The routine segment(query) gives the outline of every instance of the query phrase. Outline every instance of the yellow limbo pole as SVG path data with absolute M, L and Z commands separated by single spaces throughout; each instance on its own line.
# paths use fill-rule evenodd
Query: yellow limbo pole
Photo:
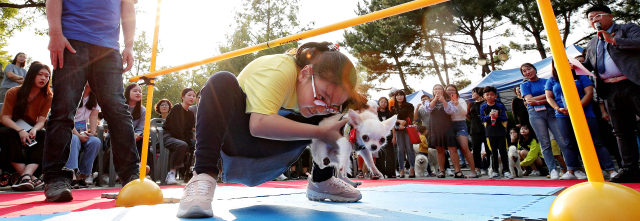
M 229 52 L 216 56 L 202 60 L 173 67 L 155 72 L 151 71 L 151 73 L 130 78 L 130 82 L 140 81 L 142 77 L 146 77 L 150 78 L 206 64 L 251 53 L 262 50 L 290 43 L 299 41 L 303 39 L 358 25 L 384 18 L 429 6 L 447 1 L 449 0 L 416 0 L 411 2 L 410 2 L 361 16 L 333 24 L 296 34 L 271 41 L 257 45 L 244 48 Z
M 573 80 L 569 64 L 559 32 L 550 0 L 537 0 L 538 5 L 545 29 L 546 29 L 560 83 L 563 90 L 572 124 L 589 182 L 577 184 L 563 191 L 554 201 L 549 211 L 548 220 L 632 220 L 638 218 L 637 207 L 640 203 L 640 192 L 619 184 L 605 182 L 600 170 L 600 166 L 588 127 L 577 89 Z
M 163 195 L 161 190 L 157 184 L 153 181 L 144 179 L 146 174 L 146 166 L 148 154 L 149 138 L 151 111 L 147 111 L 145 115 L 142 152 L 140 156 L 141 160 L 140 167 L 140 175 L 139 180 L 132 181 L 120 190 L 116 202 L 116 206 L 121 207 L 127 207 L 139 205 L 153 205 L 163 203 Z M 154 33 L 150 71 L 154 73 L 156 65 L 157 47 L 159 31 L 161 4 L 161 0 L 158 0 Z M 146 110 L 152 110 L 153 95 L 154 79 L 150 78 L 147 83 L 148 89 L 148 93 L 146 105 Z

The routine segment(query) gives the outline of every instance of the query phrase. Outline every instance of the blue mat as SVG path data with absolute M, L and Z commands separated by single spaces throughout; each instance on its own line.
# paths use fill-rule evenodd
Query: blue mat
M 466 220 L 473 221 L 500 220 L 510 217 L 525 217 L 531 219 L 545 219 L 549 208 L 555 196 L 544 195 L 556 191 L 557 188 L 537 187 L 473 186 L 408 184 L 382 187 L 362 188 L 363 199 L 356 203 L 341 203 L 309 201 L 305 195 L 306 189 L 295 189 L 247 187 L 218 187 L 213 205 L 215 217 L 202 220 L 312 220 L 429 220 L 437 221 L 448 220 Z M 151 206 L 140 206 L 129 208 L 116 208 L 101 210 L 91 210 L 76 212 L 68 212 L 46 215 L 33 215 L 11 218 L 0 219 L 1 220 L 121 220 L 181 220 L 175 217 L 179 204 L 163 204 Z M 179 189 L 171 189 L 166 193 L 172 195 L 180 193 Z

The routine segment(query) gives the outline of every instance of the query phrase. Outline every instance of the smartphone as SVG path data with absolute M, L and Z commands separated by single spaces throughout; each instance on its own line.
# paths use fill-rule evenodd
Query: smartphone
M 29 142 L 25 143 L 28 144 L 26 145 L 30 147 L 38 143 L 37 142 L 35 139 L 28 138 L 30 139 L 30 144 Z

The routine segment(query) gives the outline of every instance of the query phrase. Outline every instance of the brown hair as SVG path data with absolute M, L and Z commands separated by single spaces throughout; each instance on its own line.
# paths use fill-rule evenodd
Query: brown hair
M 296 65 L 301 69 L 308 65 L 312 65 L 313 69 L 314 75 L 335 85 L 344 87 L 352 99 L 357 103 L 366 103 L 366 99 L 362 100 L 362 96 L 359 96 L 357 92 L 357 72 L 354 65 L 347 56 L 338 51 L 338 46 L 330 42 L 309 42 L 302 45 L 295 50 L 291 50 L 289 54 L 295 57 Z
M 458 90 L 456 86 L 452 84 L 450 84 L 446 86 L 444 92 L 448 95 L 446 96 L 452 97 L 447 93 L 446 88 L 451 87 L 452 87 L 456 90 L 455 94 L 458 95 L 455 97 L 460 98 L 460 96 L 458 92 Z
M 19 54 L 18 52 L 12 61 L 11 64 L 18 66 L 16 65 L 17 61 L 17 57 L 22 54 L 26 56 L 26 54 L 22 52 L 19 52 Z M 26 59 L 25 62 L 24 62 L 18 67 L 23 68 L 24 68 L 26 64 Z
M 46 69 L 51 76 L 51 71 L 49 67 L 39 62 L 33 62 L 30 67 L 26 74 L 22 85 L 20 86 L 16 95 L 17 97 L 17 101 L 13 110 L 12 116 L 12 120 L 16 121 L 23 118 L 25 113 L 27 112 L 27 107 L 30 101 L 29 96 L 31 90 L 35 85 L 35 80 L 39 73 L 41 69 Z M 50 78 L 45 85 L 45 86 L 41 88 L 39 93 L 41 93 L 45 96 L 52 94 L 50 86 Z M 50 108 L 49 106 L 44 108 Z
M 183 89 L 181 93 L 181 98 L 182 102 L 184 102 L 182 98 L 189 92 L 192 91 L 195 93 L 196 93 L 194 89 L 188 87 L 184 89 Z
M 167 99 L 162 99 L 156 103 L 155 108 L 156 113 L 161 114 L 160 107 L 163 103 L 168 103 L 168 104 L 170 108 L 172 107 L 172 103 Z

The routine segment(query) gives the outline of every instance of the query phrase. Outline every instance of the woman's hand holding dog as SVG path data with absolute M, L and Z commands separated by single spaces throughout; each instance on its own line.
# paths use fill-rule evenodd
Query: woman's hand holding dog
M 318 139 L 322 140 L 322 141 L 335 147 L 337 147 L 337 145 L 336 141 L 344 136 L 340 134 L 340 128 L 342 128 L 348 121 L 348 119 L 343 119 L 343 120 L 333 123 L 323 125 L 319 126 L 320 128 L 320 132 L 321 132 L 318 137 Z

